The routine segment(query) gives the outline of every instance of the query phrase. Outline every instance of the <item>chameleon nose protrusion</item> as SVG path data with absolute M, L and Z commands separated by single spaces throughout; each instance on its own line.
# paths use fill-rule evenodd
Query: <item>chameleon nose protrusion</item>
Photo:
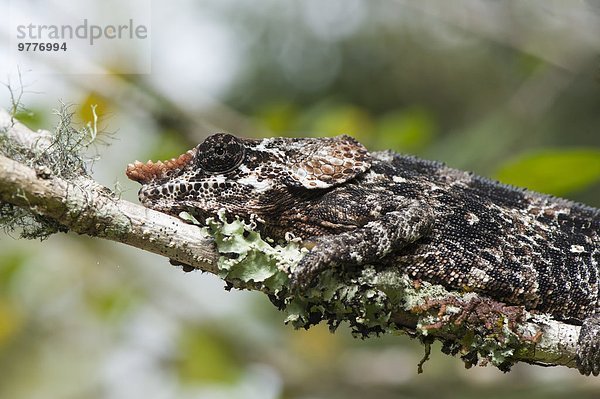
M 156 179 L 166 177 L 169 171 L 180 169 L 189 163 L 193 159 L 196 150 L 192 149 L 176 158 L 165 161 L 159 161 L 155 162 L 151 161 L 144 163 L 136 160 L 134 163 L 128 164 L 126 171 L 127 177 L 142 184 L 146 184 Z

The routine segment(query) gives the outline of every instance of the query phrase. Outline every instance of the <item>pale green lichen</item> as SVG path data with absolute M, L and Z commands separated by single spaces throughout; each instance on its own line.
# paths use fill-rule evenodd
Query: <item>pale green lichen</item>
M 254 226 L 238 218 L 228 223 L 224 209 L 216 217 L 207 219 L 205 231 L 214 238 L 220 257 L 217 264 L 220 277 L 235 287 L 259 289 L 268 293 L 276 295 L 283 290 L 288 279 L 287 273 L 301 258 L 306 249 L 302 248 L 298 241 L 293 241 L 284 246 L 265 241 L 258 232 L 254 230 Z M 202 225 L 187 213 L 180 213 L 180 217 L 189 222 Z
M 488 326 L 454 322 L 462 311 L 460 306 L 451 304 L 453 300 L 467 302 L 476 295 L 469 293 L 450 292 L 441 286 L 422 282 L 416 284 L 399 269 L 383 269 L 372 266 L 350 269 L 330 269 L 321 273 L 313 286 L 301 292 L 291 292 L 288 288 L 288 274 L 298 263 L 307 251 L 299 241 L 277 242 L 264 238 L 255 229 L 255 225 L 236 218 L 228 218 L 223 210 L 214 218 L 208 219 L 206 230 L 215 240 L 220 256 L 217 266 L 221 277 L 232 287 L 260 290 L 266 293 L 276 305 L 287 313 L 286 322 L 297 328 L 306 328 L 325 320 L 333 331 L 344 321 L 349 324 L 355 336 L 364 337 L 376 334 L 402 331 L 406 328 L 396 324 L 394 316 L 400 314 L 412 314 L 416 319 L 416 328 L 412 329 L 413 334 L 426 341 L 433 332 L 436 337 L 458 337 L 443 341 L 445 353 L 460 354 L 467 365 L 476 364 L 483 359 L 506 371 L 512 363 L 511 359 L 515 352 L 523 347 L 521 340 L 512 330 L 504 318 L 498 325 Z M 430 301 L 446 301 L 450 305 L 441 307 L 429 307 Z M 186 220 L 199 224 L 190 215 L 184 214 Z

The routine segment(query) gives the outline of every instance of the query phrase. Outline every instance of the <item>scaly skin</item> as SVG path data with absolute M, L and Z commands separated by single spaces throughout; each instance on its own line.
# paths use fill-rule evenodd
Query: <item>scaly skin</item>
M 433 162 L 388 152 L 370 152 L 349 136 L 318 139 L 241 139 L 225 134 L 216 134 L 183 156 L 165 163 L 132 164 L 128 167 L 127 176 L 143 184 L 138 197 L 145 206 L 174 215 L 186 210 L 201 221 L 223 208 L 230 214 L 256 221 L 263 234 L 279 240 L 297 236 L 308 242 L 312 248 L 291 277 L 291 283 L 297 290 L 306 287 L 324 268 L 353 266 L 376 263 L 401 268 L 411 277 L 443 285 L 454 290 L 472 290 L 504 302 L 548 313 L 565 322 L 583 325 L 579 341 L 578 364 L 581 373 L 598 375 L 600 371 L 600 327 L 598 286 L 600 254 L 600 210 L 570 201 L 505 185 Z

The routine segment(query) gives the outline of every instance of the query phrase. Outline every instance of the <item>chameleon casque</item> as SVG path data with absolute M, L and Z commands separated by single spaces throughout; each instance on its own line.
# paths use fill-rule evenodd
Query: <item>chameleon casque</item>
M 600 210 L 566 200 L 506 185 L 434 162 L 390 152 L 370 152 L 353 138 L 344 135 L 332 138 L 284 138 L 250 139 L 219 133 L 211 136 L 198 146 L 177 158 L 166 162 L 129 164 L 127 177 L 142 183 L 138 198 L 147 207 L 173 215 L 186 211 L 201 221 L 223 208 L 230 214 L 257 221 L 261 233 L 279 241 L 295 235 L 309 243 L 311 248 L 290 277 L 290 282 L 297 290 L 305 287 L 327 267 L 357 266 L 377 262 L 404 269 L 408 276 L 458 290 L 469 289 L 506 303 L 544 312 L 568 323 L 581 325 L 577 361 L 580 372 L 587 375 L 600 373 L 600 311 L 599 288 L 600 238 Z

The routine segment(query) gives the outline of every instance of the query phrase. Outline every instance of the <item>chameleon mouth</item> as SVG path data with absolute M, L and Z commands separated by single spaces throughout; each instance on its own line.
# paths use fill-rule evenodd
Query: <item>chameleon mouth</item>
M 172 172 L 181 170 L 184 167 L 192 160 L 196 152 L 195 148 L 184 153 L 178 157 L 165 161 L 160 161 L 154 162 L 149 160 L 145 163 L 136 160 L 134 163 L 128 164 L 126 171 L 127 178 L 142 184 L 146 184 L 155 180 L 164 178 L 170 176 Z

